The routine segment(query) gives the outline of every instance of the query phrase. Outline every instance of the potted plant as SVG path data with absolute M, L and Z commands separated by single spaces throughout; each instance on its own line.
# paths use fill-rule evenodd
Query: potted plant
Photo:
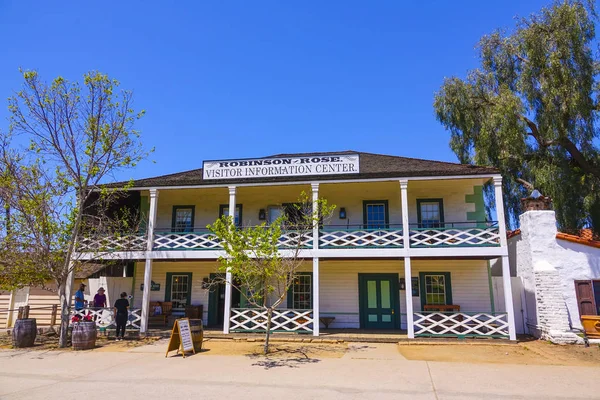
M 82 317 L 75 315 L 71 319 L 73 327 L 72 332 L 72 345 L 74 350 L 81 350 L 94 349 L 97 337 L 96 324 L 92 319 L 91 315 L 86 315 Z

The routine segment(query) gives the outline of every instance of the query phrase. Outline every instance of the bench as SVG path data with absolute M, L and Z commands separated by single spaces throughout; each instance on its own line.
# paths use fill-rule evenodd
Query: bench
M 150 314 L 148 322 L 149 325 L 158 325 L 167 326 L 169 317 L 172 312 L 172 302 L 150 302 Z M 156 311 L 161 310 L 158 312 Z

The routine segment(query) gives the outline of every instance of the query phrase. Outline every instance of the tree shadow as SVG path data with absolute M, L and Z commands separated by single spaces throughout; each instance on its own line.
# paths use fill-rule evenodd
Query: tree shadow
M 303 365 L 319 363 L 321 360 L 317 358 L 312 358 L 307 354 L 309 350 L 303 347 L 294 349 L 283 347 L 281 348 L 276 348 L 270 351 L 267 355 L 259 354 L 248 355 L 249 358 L 257 361 L 252 364 L 252 366 L 264 367 L 263 368 L 268 370 L 274 368 L 298 368 Z

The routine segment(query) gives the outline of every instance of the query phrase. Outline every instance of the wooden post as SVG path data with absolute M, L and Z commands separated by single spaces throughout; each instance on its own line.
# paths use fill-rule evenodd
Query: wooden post
M 319 280 L 320 276 L 319 265 L 319 257 L 313 257 L 313 288 L 312 286 L 313 294 L 313 336 L 320 336 L 320 298 L 319 294 L 320 290 L 320 284 Z M 319 183 L 311 183 L 312 195 L 313 228 L 313 249 L 318 250 L 319 246 L 319 209 L 318 205 Z
M 27 306 L 24 306 L 24 319 L 28 319 L 29 317 L 30 306 L 29 305 L 25 305 Z
M 408 209 L 408 196 L 407 192 L 408 184 L 408 180 L 400 180 L 401 194 L 402 218 L 403 240 L 403 246 L 405 251 L 404 264 L 405 293 L 406 301 L 406 312 L 407 334 L 407 338 L 414 339 L 414 322 L 412 288 L 412 277 L 410 251 L 410 223 Z
M 232 289 L 232 281 L 233 277 L 229 269 L 226 273 L 225 292 L 224 316 L 223 321 L 223 334 L 229 334 L 230 326 L 231 311 Z M 236 196 L 236 186 L 228 186 L 229 196 L 229 216 L 231 219 L 233 224 L 235 224 Z
M 144 285 L 142 299 L 142 307 L 140 327 L 140 334 L 146 334 L 148 327 L 148 322 L 150 314 L 149 305 L 150 307 L 150 294 L 152 275 L 152 256 L 154 233 L 154 229 L 156 221 L 157 208 L 158 190 L 154 189 L 150 189 L 150 200 L 148 221 L 147 230 L 147 241 L 144 277 Z
M 22 307 L 21 305 L 18 309 L 18 314 L 17 319 L 20 320 L 18 319 L 23 319 L 24 309 L 23 305 Z
M 59 306 L 55 304 L 53 305 L 52 306 L 51 321 L 50 325 L 53 326 L 55 326 L 56 322 L 58 307 Z

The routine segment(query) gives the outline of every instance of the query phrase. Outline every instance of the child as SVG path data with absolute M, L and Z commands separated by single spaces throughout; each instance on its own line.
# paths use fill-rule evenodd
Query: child
M 125 328 L 128 320 L 128 313 L 129 303 L 127 299 L 126 300 L 127 294 L 126 292 L 122 292 L 120 296 L 121 298 L 117 300 L 114 305 L 114 309 L 116 325 L 116 340 L 118 341 L 123 340 L 125 332 Z

